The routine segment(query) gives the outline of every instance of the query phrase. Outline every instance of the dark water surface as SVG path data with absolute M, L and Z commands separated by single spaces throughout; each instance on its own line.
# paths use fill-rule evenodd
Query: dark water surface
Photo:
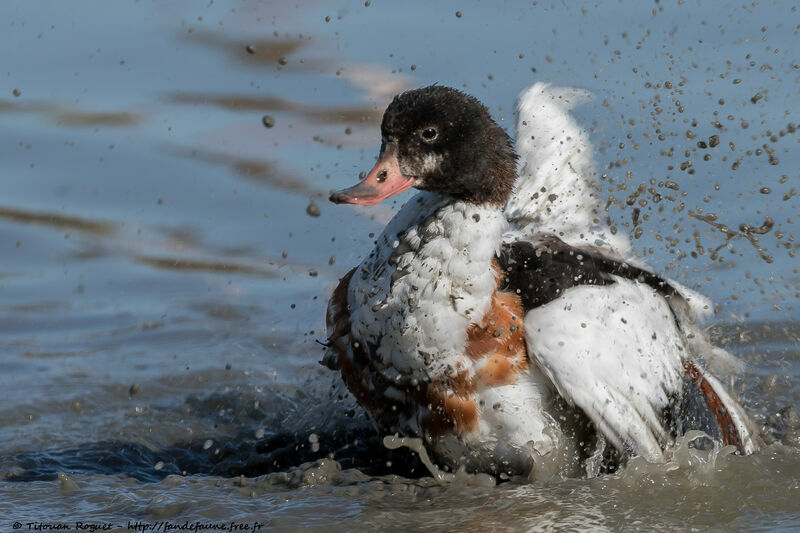
M 625 530 L 743 530 L 800 528 L 800 319 L 799 202 L 800 14 L 792 2 L 374 2 L 341 2 L 3 2 L 0 7 L 0 314 L 0 531 L 12 530 L 14 521 L 47 523 L 108 522 L 125 532 L 129 522 L 255 523 L 277 530 L 503 530 L 572 529 Z M 749 458 L 682 445 L 667 466 L 635 461 L 620 473 L 592 479 L 556 479 L 532 485 L 515 480 L 493 488 L 437 483 L 407 449 L 388 451 L 319 361 L 326 300 L 336 280 L 356 262 L 402 201 L 369 209 L 332 206 L 326 196 L 372 166 L 379 145 L 378 120 L 390 97 L 398 91 L 435 82 L 462 88 L 484 101 L 505 128 L 512 129 L 514 96 L 535 80 L 584 87 L 597 97 L 577 114 L 592 133 L 609 217 L 620 230 L 637 234 L 635 249 L 658 270 L 713 297 L 719 308 L 711 336 L 749 364 L 734 384 L 770 445 Z

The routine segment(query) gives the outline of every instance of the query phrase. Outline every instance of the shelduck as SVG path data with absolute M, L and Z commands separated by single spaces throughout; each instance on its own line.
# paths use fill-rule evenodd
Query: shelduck
M 390 221 L 364 260 L 341 279 L 330 300 L 327 314 L 328 342 L 323 364 L 341 373 L 343 381 L 381 433 L 420 438 L 440 465 L 496 474 L 581 473 L 591 459 L 612 468 L 635 454 L 654 462 L 665 460 L 665 450 L 689 429 L 698 429 L 745 454 L 755 451 L 756 441 L 745 412 L 705 366 L 711 362 L 736 363 L 731 355 L 712 345 L 695 322 L 710 314 L 710 301 L 685 287 L 655 274 L 632 256 L 629 238 L 606 227 L 593 184 L 592 155 L 587 133 L 578 126 L 569 110 L 590 97 L 585 91 L 539 84 L 526 89 L 518 98 L 517 146 L 478 100 L 452 87 L 432 86 L 405 92 L 395 97 L 382 116 L 380 157 L 363 182 L 330 195 L 334 203 L 373 205 L 411 188 L 419 190 Z

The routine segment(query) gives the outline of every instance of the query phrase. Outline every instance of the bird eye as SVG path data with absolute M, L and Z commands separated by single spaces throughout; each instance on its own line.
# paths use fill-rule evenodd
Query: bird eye
M 426 128 L 421 132 L 421 136 L 424 140 L 428 141 L 432 141 L 437 138 L 438 134 L 438 131 L 434 128 Z

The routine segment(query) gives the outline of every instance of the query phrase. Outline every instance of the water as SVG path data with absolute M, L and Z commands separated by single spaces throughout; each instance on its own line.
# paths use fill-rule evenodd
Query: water
M 391 2 L 124 2 L 6 2 L 1 7 L 0 161 L 0 520 L 4 531 L 19 523 L 109 523 L 122 532 L 131 523 L 259 524 L 265 529 L 373 530 L 575 529 L 718 530 L 792 529 L 800 526 L 800 319 L 798 258 L 798 163 L 798 12 L 791 2 L 729 3 Z M 578 115 L 593 132 L 609 216 L 620 231 L 641 232 L 634 246 L 656 269 L 713 297 L 719 309 L 711 335 L 748 363 L 747 374 L 734 383 L 770 445 L 752 457 L 729 456 L 726 450 L 699 451 L 685 443 L 666 466 L 634 462 L 620 473 L 589 479 L 554 479 L 532 485 L 517 479 L 489 489 L 460 482 L 440 485 L 407 449 L 389 451 L 320 364 L 326 299 L 339 276 L 355 264 L 400 203 L 366 209 L 328 205 L 327 192 L 351 184 L 378 152 L 378 119 L 391 96 L 400 90 L 436 82 L 466 89 L 486 103 L 503 126 L 511 128 L 515 94 L 536 80 L 588 88 L 597 98 Z M 768 216 L 775 222 L 764 235 L 739 231 L 740 223 L 759 228 Z

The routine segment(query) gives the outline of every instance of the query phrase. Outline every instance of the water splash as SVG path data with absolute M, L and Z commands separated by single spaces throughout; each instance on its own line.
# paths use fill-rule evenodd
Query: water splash
M 417 453 L 420 459 L 436 481 L 443 484 L 457 484 L 465 486 L 490 487 L 495 486 L 495 478 L 489 475 L 481 473 L 473 474 L 467 473 L 464 467 L 460 467 L 455 473 L 444 472 L 435 465 L 428 455 L 421 438 L 411 438 L 388 435 L 383 438 L 383 445 L 390 450 L 395 450 L 401 447 L 405 447 Z

